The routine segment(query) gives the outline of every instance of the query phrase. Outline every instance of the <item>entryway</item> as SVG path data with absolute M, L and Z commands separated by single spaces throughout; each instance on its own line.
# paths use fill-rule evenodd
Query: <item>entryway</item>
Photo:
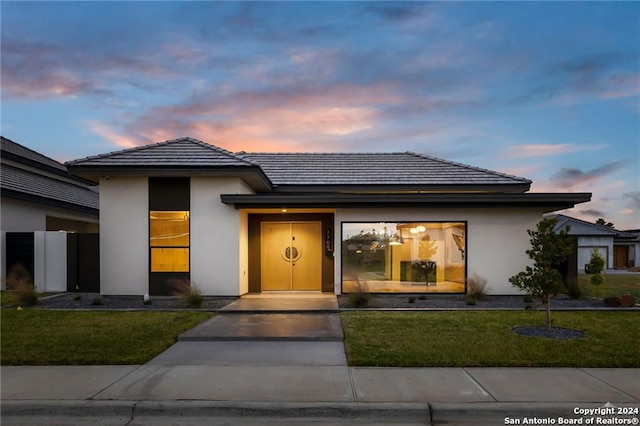
M 316 292 L 268 292 L 259 294 L 248 294 L 233 302 L 224 307 L 220 312 L 229 313 L 332 313 L 340 312 L 335 294 L 331 294 Z
M 624 246 L 616 245 L 614 248 L 614 268 L 624 268 L 628 266 L 629 248 L 628 246 Z
M 261 283 L 262 291 L 321 291 L 322 287 L 322 223 L 315 222 L 261 222 Z

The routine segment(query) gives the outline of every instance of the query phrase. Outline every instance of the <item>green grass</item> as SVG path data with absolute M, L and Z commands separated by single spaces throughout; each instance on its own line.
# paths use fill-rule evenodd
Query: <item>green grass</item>
M 8 291 L 0 291 L 0 306 L 15 305 L 18 303 L 18 291 Z M 39 298 L 51 295 L 56 293 L 47 292 L 45 293 L 37 293 L 38 297 Z
M 147 362 L 176 342 L 178 335 L 210 317 L 211 313 L 195 312 L 87 312 L 51 311 L 28 309 L 19 311 L 15 309 L 2 309 L 1 314 L 1 356 L 0 360 L 2 365 L 86 365 L 141 364 Z
M 586 274 L 578 274 L 578 284 L 585 294 L 589 296 L 604 297 L 626 294 L 632 294 L 636 299 L 640 301 L 640 274 L 604 274 L 604 283 L 597 287 L 590 284 L 590 275 Z
M 355 366 L 378 366 L 401 367 L 436 366 L 440 367 L 467 366 L 542 367 L 640 367 L 640 340 L 637 333 L 640 328 L 640 312 L 552 312 L 553 326 L 577 329 L 585 332 L 587 337 L 565 341 L 517 335 L 511 331 L 512 327 L 524 325 L 544 325 L 544 313 L 524 311 L 487 311 L 457 312 L 350 312 L 341 314 L 345 337 L 345 345 L 349 364 Z

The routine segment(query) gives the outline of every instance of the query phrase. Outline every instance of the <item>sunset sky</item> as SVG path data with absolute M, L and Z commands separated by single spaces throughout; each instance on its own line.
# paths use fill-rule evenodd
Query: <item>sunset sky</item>
M 197 138 L 232 151 L 394 151 L 413 151 L 533 179 L 533 192 L 593 192 L 593 201 L 576 207 L 567 214 L 590 221 L 604 217 L 619 229 L 640 228 L 640 2 L 352 2 L 1 2 L 1 135 L 62 161 L 185 136 Z

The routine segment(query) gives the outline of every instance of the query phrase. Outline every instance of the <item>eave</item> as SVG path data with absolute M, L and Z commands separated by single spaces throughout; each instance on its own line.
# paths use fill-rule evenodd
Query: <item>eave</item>
M 67 165 L 70 173 L 98 182 L 100 177 L 113 176 L 135 176 L 158 177 L 180 177 L 203 176 L 232 177 L 237 177 L 243 180 L 253 189 L 257 192 L 268 192 L 272 190 L 272 186 L 270 181 L 261 169 L 257 166 L 238 167 L 184 166 L 135 166 L 130 167 L 124 166 L 85 166 Z
M 0 191 L 1 196 L 14 199 L 43 205 L 72 211 L 92 215 L 98 219 L 99 213 L 99 209 L 80 205 L 49 198 L 2 188 Z
M 478 207 L 540 207 L 544 213 L 571 208 L 578 204 L 591 201 L 591 193 L 525 193 L 511 194 L 471 193 L 444 194 L 440 193 L 388 194 L 302 193 L 304 194 L 250 194 L 246 195 L 232 194 L 221 194 L 221 200 L 224 204 L 233 205 L 236 209 L 253 208 L 323 208 L 331 207 L 335 208 L 412 207 L 430 208 L 455 207 L 471 208 Z

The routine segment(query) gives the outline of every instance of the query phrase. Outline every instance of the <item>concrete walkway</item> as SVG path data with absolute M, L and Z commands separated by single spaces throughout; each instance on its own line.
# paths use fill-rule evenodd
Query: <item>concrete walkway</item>
M 346 363 L 339 317 L 322 297 L 310 313 L 290 312 L 293 296 L 284 303 L 239 299 L 236 306 L 182 335 L 179 342 L 145 365 L 125 366 L 83 366 L 1 367 L 2 424 L 19 425 L 57 424 L 175 425 L 208 424 L 307 424 L 311 423 L 350 424 L 506 424 L 504 419 L 543 418 L 584 419 L 590 417 L 574 410 L 601 407 L 608 404 L 640 411 L 640 369 L 510 368 L 384 368 L 350 367 Z

